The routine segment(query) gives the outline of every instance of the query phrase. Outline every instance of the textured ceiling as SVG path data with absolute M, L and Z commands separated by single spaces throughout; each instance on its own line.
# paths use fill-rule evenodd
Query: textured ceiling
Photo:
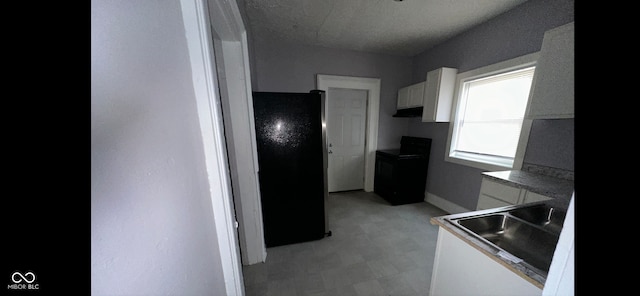
M 392 0 L 244 0 L 246 14 L 251 33 L 266 37 L 281 39 L 303 44 L 327 47 L 405 56 L 414 56 L 448 39 L 521 4 L 527 0 L 406 0 L 399 2 Z

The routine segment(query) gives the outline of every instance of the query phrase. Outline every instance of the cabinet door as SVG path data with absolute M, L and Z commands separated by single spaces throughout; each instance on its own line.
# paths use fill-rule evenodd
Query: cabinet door
M 481 194 L 478 201 L 477 205 L 476 210 L 482 210 L 500 207 L 512 205 L 514 204 L 510 203 L 509 203 L 499 199 L 497 199 L 487 195 Z
M 520 204 L 522 200 L 522 196 L 524 193 L 522 189 L 491 181 L 485 177 L 482 180 L 478 203 L 476 209 L 486 209 L 509 205 L 515 205 Z
M 504 266 L 443 228 L 439 226 L 434 261 L 431 278 L 429 295 L 529 295 L 538 296 L 542 295 L 542 290 L 520 276 L 513 271 Z
M 574 22 L 547 31 L 544 36 L 539 58 L 534 75 L 527 114 L 527 118 L 534 119 L 574 118 Z
M 540 201 L 549 200 L 553 198 L 544 195 L 529 191 L 526 191 L 523 203 L 528 203 Z
M 420 82 L 422 83 L 415 84 L 410 86 L 409 91 L 409 102 L 408 107 L 412 108 L 415 107 L 421 107 L 423 106 L 423 102 L 425 86 L 425 82 Z
M 518 204 L 520 201 L 521 189 L 516 187 L 509 186 L 504 184 L 488 180 L 487 178 L 483 178 L 481 185 L 481 194 L 483 194 L 502 200 L 511 204 Z
M 424 98 L 422 122 L 449 122 L 453 99 L 456 81 L 457 69 L 444 67 L 429 72 L 427 73 Z
M 409 88 L 411 87 L 406 87 L 399 89 L 398 93 L 397 102 L 397 109 L 404 109 L 408 108 L 409 98 Z

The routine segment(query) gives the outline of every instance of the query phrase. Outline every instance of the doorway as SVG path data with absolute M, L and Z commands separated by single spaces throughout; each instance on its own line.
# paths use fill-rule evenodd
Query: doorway
M 377 147 L 380 89 L 380 78 L 375 78 L 317 74 L 317 89 L 326 91 L 326 102 L 331 102 L 336 90 L 340 89 L 347 90 L 360 90 L 366 92 L 366 110 L 364 130 L 365 130 L 364 139 L 364 190 L 370 192 L 374 190 L 375 160 L 375 154 Z M 332 115 L 328 109 L 329 103 L 327 103 L 325 113 L 329 119 Z M 327 147 L 328 150 L 334 147 Z M 328 186 L 332 186 L 331 181 Z

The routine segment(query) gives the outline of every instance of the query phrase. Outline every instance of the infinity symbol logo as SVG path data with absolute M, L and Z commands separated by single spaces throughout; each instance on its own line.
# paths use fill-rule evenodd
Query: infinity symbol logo
M 11 277 L 12 281 L 15 283 L 19 283 L 23 281 L 28 282 L 26 283 L 31 283 L 35 281 L 35 274 L 32 272 L 28 272 L 24 275 L 18 272 L 14 272 Z M 16 275 L 20 276 L 19 277 L 18 280 L 16 280 Z M 29 275 L 31 279 L 29 281 Z

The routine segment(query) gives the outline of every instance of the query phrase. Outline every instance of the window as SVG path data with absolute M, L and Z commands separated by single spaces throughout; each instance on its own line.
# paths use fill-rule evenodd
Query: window
M 453 120 L 450 126 L 446 160 L 487 170 L 493 170 L 516 169 L 520 168 L 531 124 L 530 120 L 524 119 L 527 106 L 538 54 L 536 53 L 459 74 L 456 88 Z

